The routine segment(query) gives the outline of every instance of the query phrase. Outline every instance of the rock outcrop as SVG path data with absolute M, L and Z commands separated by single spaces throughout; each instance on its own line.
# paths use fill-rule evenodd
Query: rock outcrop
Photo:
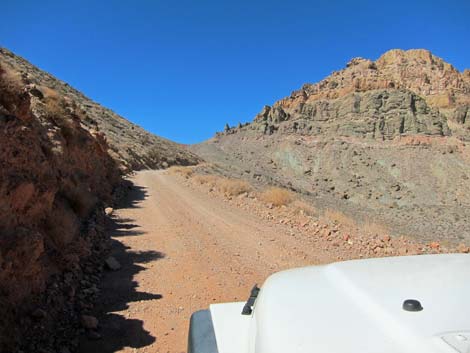
M 409 134 L 421 134 L 441 136 L 449 136 L 450 132 L 445 116 L 429 107 L 423 99 L 408 90 L 388 90 L 382 89 L 363 92 L 355 92 L 333 99 L 321 99 L 300 103 L 293 109 L 285 108 L 280 105 L 276 105 L 272 108 L 268 106 L 255 118 L 255 122 L 263 132 L 271 134 L 275 131 L 300 133 L 304 135 L 321 135 L 330 134 L 336 136 L 352 136 L 385 140 Z M 286 122 L 281 127 L 280 122 Z

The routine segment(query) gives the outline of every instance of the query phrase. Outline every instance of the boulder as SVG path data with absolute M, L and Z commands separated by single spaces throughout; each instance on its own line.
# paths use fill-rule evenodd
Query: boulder
M 81 323 L 84 328 L 91 330 L 97 329 L 98 325 L 98 320 L 96 317 L 89 315 L 82 315 L 81 318 Z
M 40 308 L 37 308 L 37 309 L 33 311 L 31 315 L 36 319 L 42 319 L 46 317 L 47 315 L 46 311 Z
M 111 256 L 105 260 L 105 264 L 107 268 L 113 271 L 116 271 L 120 269 L 121 267 L 120 263 L 113 257 Z

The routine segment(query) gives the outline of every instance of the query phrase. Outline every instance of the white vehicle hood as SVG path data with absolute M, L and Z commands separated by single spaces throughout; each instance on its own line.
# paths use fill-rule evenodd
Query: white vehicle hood
M 235 326 L 229 325 L 230 319 L 215 315 L 217 311 L 223 314 L 222 305 L 211 307 L 219 353 L 233 352 L 219 337 L 230 334 L 238 338 L 239 346 L 238 353 L 349 353 L 402 353 L 406 352 L 413 353 L 470 353 L 470 255 L 452 254 L 402 257 L 349 261 L 323 266 L 315 266 L 281 272 L 273 275 L 264 284 L 256 302 L 253 315 L 248 320 L 239 318 Z M 403 302 L 408 299 L 415 299 L 421 303 L 424 310 L 413 312 L 403 310 Z

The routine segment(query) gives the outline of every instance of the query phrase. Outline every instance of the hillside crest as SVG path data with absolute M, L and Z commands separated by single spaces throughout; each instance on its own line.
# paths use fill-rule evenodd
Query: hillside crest
M 200 159 L 189 151 L 184 146 L 148 132 L 139 126 L 127 120 L 109 109 L 104 107 L 85 96 L 85 95 L 68 84 L 41 70 L 22 58 L 5 48 L 0 48 L 0 62 L 6 69 L 19 75 L 27 86 L 43 95 L 53 95 L 62 98 L 66 101 L 75 105 L 83 118 L 80 122 L 81 126 L 95 136 L 102 134 L 109 145 L 109 153 L 118 163 L 121 169 L 126 172 L 133 170 L 148 169 L 159 169 L 174 165 L 190 165 L 198 163 Z

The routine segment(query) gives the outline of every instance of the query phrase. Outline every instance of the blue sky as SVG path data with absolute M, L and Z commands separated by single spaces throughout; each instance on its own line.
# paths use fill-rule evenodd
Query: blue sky
M 359 56 L 375 59 L 391 48 L 427 48 L 461 70 L 470 67 L 470 0 L 426 1 L 309 1 L 247 0 L 89 1 L 35 1 L 3 0 L 0 26 L 0 44 L 75 87 L 91 98 L 154 133 L 182 143 L 195 143 L 213 136 L 214 132 L 222 130 L 225 123 L 234 124 L 251 120 L 267 104 L 271 104 L 307 82 L 315 82 L 344 66 L 350 58 Z

